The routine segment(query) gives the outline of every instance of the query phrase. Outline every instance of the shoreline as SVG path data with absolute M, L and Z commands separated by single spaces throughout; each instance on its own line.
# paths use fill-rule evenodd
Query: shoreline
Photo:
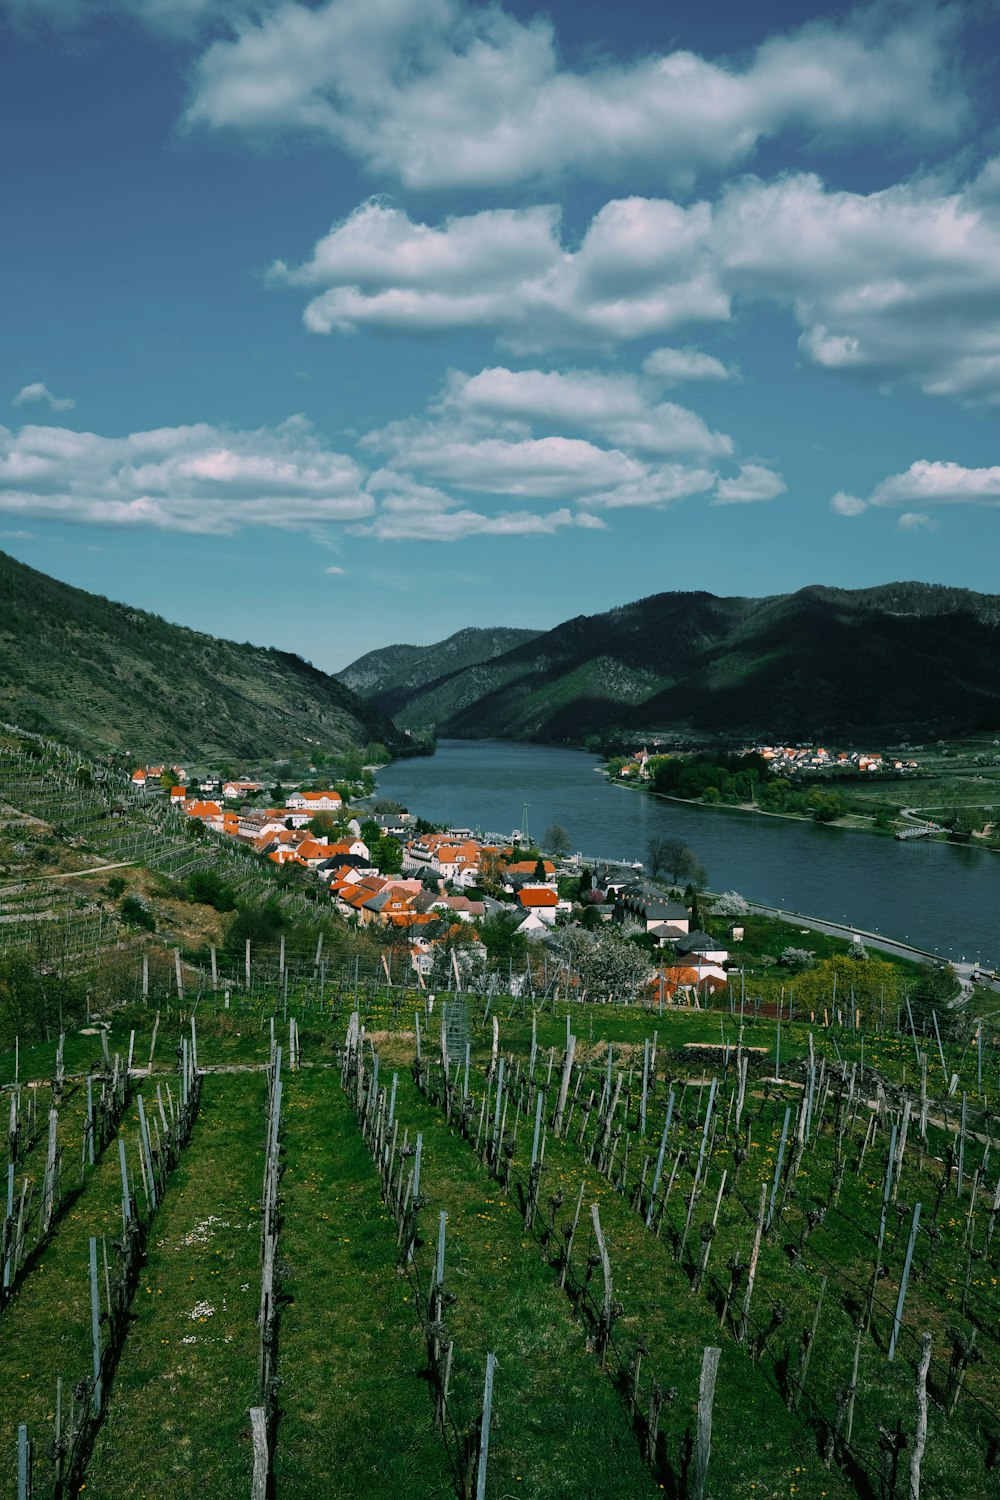
M 803 824 L 907 842 L 897 839 L 897 829 L 881 829 L 861 823 L 834 819 L 827 822 L 821 822 L 806 814 L 790 812 L 780 812 L 764 809 L 755 804 L 714 803 L 695 798 L 684 798 L 671 794 L 657 791 L 649 784 L 618 780 L 609 776 L 602 766 L 599 771 L 609 785 L 636 792 L 644 793 L 654 798 L 705 811 L 716 811 L 798 822 Z M 984 850 L 988 852 L 1000 853 L 994 846 L 973 837 L 966 840 L 957 840 L 949 837 L 946 830 L 936 830 L 925 836 L 933 843 Z

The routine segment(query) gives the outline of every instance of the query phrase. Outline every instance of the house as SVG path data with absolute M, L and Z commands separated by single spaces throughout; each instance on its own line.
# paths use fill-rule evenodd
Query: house
M 507 863 L 504 872 L 505 876 L 535 878 L 539 861 L 514 861 Z M 544 873 L 544 878 L 547 880 L 555 876 L 555 867 L 552 861 L 545 859 L 540 860 Z
M 728 980 L 724 971 L 716 965 L 702 964 L 696 960 L 692 962 L 677 963 L 655 970 L 646 983 L 646 997 L 652 1001 L 659 999 L 672 1000 L 678 1003 L 697 1003 L 698 995 L 713 994 L 726 987 Z
M 187 798 L 187 787 L 178 784 L 170 788 L 170 797 L 171 805 L 176 805 L 181 803 Z
M 647 928 L 647 934 L 656 939 L 658 946 L 662 947 L 669 943 L 673 944 L 686 935 L 686 924 L 675 922 L 657 923 Z
M 467 896 L 457 895 L 438 897 L 432 901 L 431 910 L 439 910 L 452 913 L 462 922 L 481 921 L 485 914 L 485 906 L 483 902 L 471 901 Z
M 530 909 L 514 931 L 533 941 L 543 939 L 549 935 L 551 924 L 540 915 L 538 911 Z
M 185 813 L 190 817 L 198 819 L 211 828 L 222 831 L 223 823 L 221 806 L 217 802 L 206 800 L 196 800 L 183 803 Z
M 533 913 L 547 926 L 553 926 L 556 919 L 556 912 L 560 905 L 558 894 L 546 886 L 525 886 L 518 893 L 518 903 L 526 912 Z
M 707 963 L 722 965 L 728 962 L 729 956 L 728 950 L 721 946 L 717 940 L 701 930 L 697 930 L 679 939 L 676 944 L 676 951 L 679 957 L 687 959 L 697 958 Z
M 319 811 L 335 811 L 341 808 L 343 800 L 338 792 L 331 790 L 321 791 L 299 791 L 291 793 L 286 799 L 286 805 L 290 808 L 307 809 L 310 816 Z
M 679 929 L 678 936 L 689 932 L 689 915 L 687 909 L 679 902 L 667 900 L 640 884 L 634 883 L 619 891 L 615 899 L 615 921 L 619 923 L 634 922 L 644 927 L 647 932 L 658 925 L 667 924 L 673 929 Z

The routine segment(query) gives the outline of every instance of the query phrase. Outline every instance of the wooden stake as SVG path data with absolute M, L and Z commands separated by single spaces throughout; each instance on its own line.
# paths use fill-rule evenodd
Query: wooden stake
M 692 1500 L 704 1500 L 711 1448 L 712 1417 L 715 1387 L 721 1351 L 718 1347 L 706 1347 L 704 1351 L 699 1387 L 696 1446 L 695 1469 L 691 1494 Z

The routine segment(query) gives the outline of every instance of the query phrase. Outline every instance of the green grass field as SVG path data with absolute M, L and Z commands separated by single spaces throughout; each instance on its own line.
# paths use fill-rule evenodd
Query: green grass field
M 399 1269 L 396 1224 L 336 1065 L 353 995 L 323 1010 L 297 999 L 304 1068 L 284 1075 L 279 1273 L 278 1403 L 272 1482 L 275 1496 L 460 1495 L 474 1439 L 487 1352 L 498 1356 L 487 1497 L 691 1494 L 699 1372 L 704 1348 L 721 1347 L 707 1496 L 816 1498 L 907 1495 L 909 1448 L 897 1455 L 895 1491 L 879 1433 L 913 1435 L 919 1334 L 931 1332 L 930 1419 L 921 1495 L 987 1497 L 996 1492 L 1000 1393 L 996 1280 L 1000 1274 L 996 1165 L 986 1156 L 1000 1080 L 996 1042 L 944 1041 L 944 1068 L 931 1038 L 783 1020 L 779 1052 L 777 1019 L 744 1015 L 741 1041 L 750 1059 L 741 1131 L 734 1126 L 739 1014 L 562 1004 L 535 1015 L 536 1069 L 548 1125 L 536 1225 L 523 1224 L 534 1112 L 527 1072 L 534 1020 L 527 1004 L 502 1002 L 499 1047 L 515 1080 L 506 1123 L 511 1175 L 505 1190 L 474 1141 L 493 1032 L 481 1001 L 470 1004 L 472 1141 L 414 1084 L 415 1010 L 420 1012 L 425 1077 L 437 1050 L 438 1017 L 421 997 L 362 995 L 358 1004 L 388 1089 L 395 1071 L 397 1129 L 422 1138 L 422 1203 L 414 1264 Z M 157 1211 L 119 1362 L 85 1478 L 88 1493 L 107 1497 L 251 1493 L 250 1407 L 258 1403 L 259 1212 L 271 1013 L 263 996 L 254 1005 L 198 1003 L 198 1059 L 206 1074 L 199 1117 Z M 117 1148 L 113 1143 L 87 1178 L 0 1321 L 0 1379 L 8 1396 L 0 1417 L 0 1495 L 15 1495 L 15 1426 L 26 1421 L 35 1444 L 36 1495 L 52 1493 L 49 1459 L 56 1374 L 69 1385 L 89 1372 L 88 1236 L 121 1233 Z M 720 1315 L 735 1261 L 743 1266 L 735 1301 L 741 1302 L 761 1185 L 771 1194 L 786 1107 L 793 1127 L 808 1081 L 809 1036 L 825 1085 L 810 1141 L 796 1160 L 787 1141 L 776 1193 L 778 1220 L 763 1237 L 746 1337 Z M 455 1348 L 447 1424 L 437 1431 L 427 1352 L 427 1299 L 440 1212 L 447 1213 L 446 1323 Z M 871 1318 L 857 1338 L 874 1264 L 889 1140 L 905 1099 L 920 1112 L 918 1049 L 928 1056 L 928 1121 L 922 1137 L 914 1114 L 887 1222 Z M 594 1314 L 603 1280 L 588 1216 L 598 1204 L 614 1279 L 615 1314 L 605 1370 L 596 1354 Z M 148 1100 L 168 1081 L 177 1096 L 175 1039 L 189 1027 L 188 1012 L 161 1017 L 153 1079 L 136 1083 Z M 110 1015 L 109 1046 L 147 1062 L 155 1017 L 142 1008 Z M 609 1161 L 594 1153 L 609 1047 L 622 1087 Z M 895 1361 L 886 1356 L 915 1203 L 923 1206 Z M 570 1018 L 578 1043 L 563 1140 L 550 1129 Z M 56 1041 L 20 1053 L 20 1085 L 35 1082 L 44 1113 Z M 652 1228 L 646 1227 L 655 1157 L 672 1089 L 675 1104 Z M 83 1072 L 101 1051 L 98 1038 L 72 1034 L 64 1043 L 67 1073 Z M 665 1392 L 653 1465 L 645 1461 L 643 1421 L 654 1385 Z M 583 1183 L 582 1212 L 566 1291 L 560 1288 L 562 1246 Z M 79 1087 L 69 1082 L 64 1107 L 68 1160 L 82 1123 Z M 644 1045 L 656 1041 L 643 1135 L 638 1117 Z M 802 1352 L 827 1277 L 807 1378 L 796 1400 Z M 858 1383 L 848 1444 L 843 1396 L 858 1343 Z M 975 1348 L 950 1414 L 957 1356 L 975 1332 Z M 967 1097 L 962 1192 L 957 1191 L 957 1150 L 963 1091 Z M 631 1371 L 642 1341 L 638 1413 L 631 1412 Z M 719 1081 L 710 1140 L 704 1125 L 712 1077 Z M 121 1128 L 133 1155 L 137 1113 L 131 1105 Z M 839 1097 L 854 1068 L 858 1085 L 848 1105 Z M 705 1237 L 726 1171 L 714 1234 Z M 0 1075 L 11 1086 L 13 1058 L 2 1057 Z M 287 1023 L 278 1011 L 274 1037 L 287 1040 Z

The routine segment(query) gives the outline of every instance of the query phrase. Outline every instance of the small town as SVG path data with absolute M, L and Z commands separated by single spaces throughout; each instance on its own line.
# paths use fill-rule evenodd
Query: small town
M 533 943 L 551 941 L 555 927 L 579 926 L 591 932 L 605 923 L 646 937 L 652 963 L 642 987 L 655 991 L 658 1002 L 693 1003 L 727 986 L 729 953 L 714 937 L 692 927 L 689 907 L 657 884 L 638 877 L 636 867 L 605 865 L 598 884 L 558 826 L 547 831 L 554 859 L 522 843 L 519 829 L 508 840 L 477 838 L 469 828 L 431 829 L 406 810 L 351 812 L 339 789 L 289 789 L 281 807 L 258 808 L 250 802 L 268 791 L 265 782 L 246 778 L 203 778 L 188 788 L 185 767 L 157 765 L 137 768 L 131 775 L 134 787 L 166 794 L 176 812 L 280 867 L 295 867 L 310 874 L 328 893 L 335 911 L 356 926 L 390 928 L 405 944 L 416 984 L 423 990 L 436 973 L 460 989 L 488 958 L 476 926 L 497 917 L 506 919 L 512 936 Z M 696 873 L 691 851 L 684 850 L 678 867 L 688 874 Z M 739 921 L 729 929 L 736 941 L 743 936 Z M 516 989 L 524 977 L 509 975 Z

